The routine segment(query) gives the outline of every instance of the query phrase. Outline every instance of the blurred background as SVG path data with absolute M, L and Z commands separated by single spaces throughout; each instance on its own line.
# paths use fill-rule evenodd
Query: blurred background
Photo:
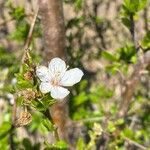
M 66 34 L 65 37 L 66 44 L 65 49 L 66 59 L 70 68 L 74 67 L 78 67 L 83 70 L 84 76 L 80 83 L 70 89 L 71 93 L 68 99 L 68 103 L 69 111 L 67 112 L 71 123 L 71 135 L 68 141 L 63 140 L 57 141 L 54 135 L 54 129 L 50 120 L 44 117 L 43 110 L 29 109 L 32 116 L 32 122 L 26 126 L 22 126 L 12 131 L 11 121 L 13 116 L 12 112 L 15 99 L 15 94 L 19 91 L 16 87 L 17 81 L 15 74 L 19 72 L 23 53 L 28 37 L 30 28 L 37 10 L 38 4 L 38 0 L 0 0 L 0 149 L 23 149 L 27 150 L 38 149 L 66 149 L 89 150 L 135 150 L 150 149 L 150 64 L 150 56 L 149 52 L 150 46 L 150 4 L 148 0 L 69 0 L 63 0 L 63 4 L 64 21 Z M 32 57 L 36 64 L 40 64 L 45 63 L 43 59 L 44 47 L 43 29 L 42 22 L 42 14 L 39 13 L 36 18 L 29 48 L 31 49 Z M 23 110 L 22 105 L 17 103 L 18 106 L 17 115 Z

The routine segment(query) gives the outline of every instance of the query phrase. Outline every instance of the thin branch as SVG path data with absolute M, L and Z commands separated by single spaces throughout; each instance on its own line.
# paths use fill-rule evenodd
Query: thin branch
M 83 119 L 75 121 L 76 123 L 80 123 L 93 122 L 98 122 L 103 120 L 103 117 L 95 117 L 91 118 Z
M 148 148 L 130 139 L 126 137 L 124 139 L 129 143 L 133 144 L 134 145 L 142 150 L 147 150 Z
M 29 46 L 31 42 L 34 28 L 36 20 L 38 14 L 39 8 L 39 6 L 37 6 L 33 20 L 31 24 L 30 28 L 27 39 L 25 45 L 25 49 L 29 48 Z
M 26 54 L 27 56 L 28 49 L 32 40 L 32 37 L 34 29 L 35 24 L 39 9 L 39 6 L 37 6 L 33 20 L 31 24 L 27 39 L 25 43 L 23 56 L 22 57 L 22 63 L 24 63 L 25 58 L 26 60 Z
M 144 10 L 144 16 L 143 14 L 144 20 L 145 25 L 144 23 L 145 32 L 146 31 L 148 31 L 149 30 L 148 21 L 149 23 L 148 18 L 148 9 L 147 6 Z
M 99 23 L 94 22 L 95 30 L 96 28 L 97 33 L 101 40 L 101 44 L 103 49 L 106 49 L 106 45 L 103 33 L 104 33 L 103 26 L 98 24 Z M 98 16 L 98 9 L 99 5 L 103 2 L 101 1 L 93 1 L 93 10 L 95 18 L 99 17 Z
M 137 63 L 134 67 L 134 70 L 131 76 L 126 80 L 125 85 L 125 90 L 123 92 L 122 96 L 122 100 L 120 104 L 119 112 L 118 113 L 118 117 L 122 117 L 126 115 L 127 112 L 132 99 L 133 95 L 138 83 L 140 78 L 143 74 L 142 72 L 150 65 L 150 51 L 148 51 L 141 57 L 140 57 Z
M 135 32 L 135 28 L 134 15 L 132 14 L 130 14 L 130 31 L 132 38 L 132 40 L 136 48 L 136 41 Z
M 134 145 L 142 150 L 146 150 L 149 149 L 145 146 L 140 144 L 135 141 L 132 140 L 127 137 L 122 138 L 126 141 L 124 142 L 132 143 L 130 144 Z M 104 134 L 105 135 L 108 137 L 114 137 L 114 135 L 108 132 L 103 128 L 102 131 Z

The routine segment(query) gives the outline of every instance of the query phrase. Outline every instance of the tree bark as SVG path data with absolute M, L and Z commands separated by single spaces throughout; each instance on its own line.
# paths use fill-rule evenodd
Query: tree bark
M 46 63 L 47 62 L 51 60 L 51 58 L 58 57 L 65 59 L 65 30 L 63 12 L 63 7 L 62 0 L 39 0 L 39 12 L 41 16 L 42 26 L 43 30 L 44 44 L 44 49 L 42 53 L 43 55 L 43 59 Z M 68 107 L 67 102 L 68 101 L 64 100 L 63 101 L 53 105 L 50 109 L 51 117 L 54 123 L 58 129 L 59 138 L 63 139 L 64 140 L 69 143 L 69 133 L 68 126 L 70 126 L 71 122 L 71 121 L 68 114 Z
M 45 61 L 49 61 L 51 58 L 56 57 L 60 57 L 64 59 L 65 57 L 65 30 L 63 12 L 63 7 L 62 0 L 39 0 L 39 12 L 41 16 L 43 31 L 44 41 L 45 45 L 44 46 L 43 57 Z

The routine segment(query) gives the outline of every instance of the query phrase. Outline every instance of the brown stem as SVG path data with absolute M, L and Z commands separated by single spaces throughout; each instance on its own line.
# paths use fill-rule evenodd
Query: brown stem
M 137 48 L 136 38 L 135 33 L 135 28 L 134 15 L 132 14 L 130 14 L 130 31 L 133 43 L 134 43 L 135 48 Z
M 35 14 L 32 22 L 30 28 L 27 39 L 26 40 L 24 48 L 24 52 L 22 58 L 22 62 L 23 64 L 27 56 L 28 50 L 29 47 L 32 40 L 32 37 L 34 29 L 35 24 L 39 9 L 39 6 L 37 6 Z
M 39 6 L 37 6 L 33 20 L 31 24 L 30 28 L 26 42 L 24 47 L 25 49 L 29 48 L 32 38 L 34 28 L 36 20 L 38 14 L 39 8 Z

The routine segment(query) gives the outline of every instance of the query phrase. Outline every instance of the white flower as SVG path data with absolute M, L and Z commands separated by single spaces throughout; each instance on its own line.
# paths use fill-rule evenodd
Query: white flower
M 44 66 L 41 66 L 37 67 L 36 72 L 36 74 L 41 81 L 40 87 L 39 87 L 41 92 L 43 93 L 47 93 L 49 92 L 51 93 L 51 97 L 55 99 L 62 99 L 64 98 L 70 93 L 68 89 L 67 89 L 62 86 L 72 86 L 80 81 L 83 75 L 83 72 L 79 69 L 77 68 L 71 69 L 67 71 L 67 67 L 65 63 L 62 59 L 58 58 L 53 58 L 50 62 L 48 66 L 48 68 Z

